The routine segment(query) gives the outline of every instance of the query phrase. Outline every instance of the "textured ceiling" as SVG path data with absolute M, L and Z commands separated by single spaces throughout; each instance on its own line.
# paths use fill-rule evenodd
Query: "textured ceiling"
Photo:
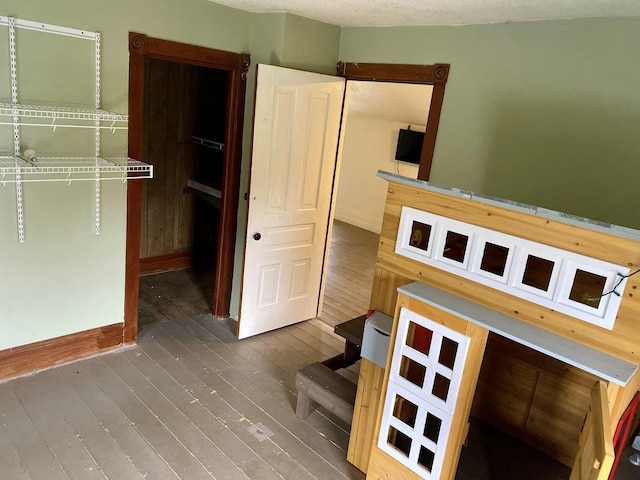
M 634 0 L 214 0 L 215 2 L 251 12 L 286 12 L 340 26 L 402 26 L 479 24 L 541 20 L 600 17 L 640 16 L 640 0 Z

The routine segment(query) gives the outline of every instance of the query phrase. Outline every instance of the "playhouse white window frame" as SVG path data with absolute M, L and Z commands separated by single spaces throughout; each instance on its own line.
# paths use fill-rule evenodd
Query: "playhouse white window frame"
M 441 472 L 461 383 L 470 342 L 469 337 L 406 308 L 401 308 L 398 319 L 398 326 L 393 352 L 378 441 L 378 447 L 410 469 L 424 478 L 439 479 Z M 428 355 L 407 344 L 411 323 L 423 327 L 431 332 Z M 416 385 L 401 375 L 403 357 L 409 358 L 427 369 L 422 386 Z M 417 407 L 417 414 L 413 425 L 409 425 L 393 415 L 398 395 Z M 458 344 L 451 368 L 439 362 L 443 338 L 449 339 Z M 407 456 L 388 441 L 391 427 L 411 439 L 411 445 Z M 442 375 L 450 381 L 445 400 L 432 393 L 436 372 Z M 424 435 L 429 413 L 441 421 L 436 441 Z M 430 470 L 419 464 L 420 452 L 423 447 L 433 454 L 433 462 Z
M 629 268 L 589 257 L 485 228 L 404 206 L 402 210 L 395 249 L 396 253 L 422 263 L 477 282 L 512 295 L 566 314 L 581 320 L 609 330 L 613 328 L 626 283 L 626 276 L 630 272 Z M 597 308 L 574 300 L 569 297 L 578 269 L 605 278 L 602 294 L 615 289 L 616 292 L 600 297 Z M 529 254 L 554 263 L 547 290 L 542 290 L 523 283 L 523 277 Z M 500 276 L 480 268 L 487 242 L 509 249 L 505 265 L 504 274 Z M 449 231 L 469 236 L 463 262 L 457 262 L 443 256 L 443 247 Z M 413 221 L 432 226 L 426 250 L 410 245 Z

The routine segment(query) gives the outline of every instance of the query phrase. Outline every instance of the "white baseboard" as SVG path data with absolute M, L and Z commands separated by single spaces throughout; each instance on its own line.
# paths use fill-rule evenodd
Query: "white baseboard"
M 378 218 L 353 210 L 340 206 L 336 206 L 334 218 L 338 220 L 358 227 L 377 234 L 381 234 L 382 218 Z

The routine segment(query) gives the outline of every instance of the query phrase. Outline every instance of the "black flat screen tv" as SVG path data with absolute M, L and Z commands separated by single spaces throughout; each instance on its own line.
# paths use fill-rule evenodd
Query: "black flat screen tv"
M 424 136 L 424 132 L 410 130 L 408 129 L 400 129 L 399 132 L 398 140 L 395 157 L 396 160 L 402 161 L 415 164 L 419 164 L 420 160 Z

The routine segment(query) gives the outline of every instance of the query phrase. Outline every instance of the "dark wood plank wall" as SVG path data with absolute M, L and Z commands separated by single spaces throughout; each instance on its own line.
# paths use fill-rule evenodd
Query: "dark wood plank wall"
M 192 248 L 193 224 L 194 220 L 193 207 L 193 195 L 184 189 L 188 179 L 193 178 L 194 166 L 193 158 L 195 146 L 192 142 L 191 137 L 196 128 L 196 111 L 198 110 L 199 94 L 197 73 L 198 67 L 180 64 L 179 69 L 180 75 L 177 89 L 179 96 L 177 122 L 177 154 L 176 175 L 177 183 L 174 192 L 176 210 L 173 227 L 173 243 L 175 251 L 183 251 Z
M 154 166 L 154 178 L 144 183 L 142 195 L 141 258 L 147 258 L 168 255 L 190 249 L 192 244 L 193 214 L 193 202 L 192 195 L 185 191 L 186 182 L 193 174 L 193 145 L 190 139 L 195 127 L 198 96 L 198 67 L 152 59 L 148 61 L 145 112 L 148 127 L 145 132 L 145 145 L 146 161 Z

